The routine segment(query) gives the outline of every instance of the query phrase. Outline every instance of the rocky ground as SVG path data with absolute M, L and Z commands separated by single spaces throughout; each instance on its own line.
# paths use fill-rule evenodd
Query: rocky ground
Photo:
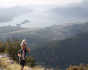
M 21 69 L 20 65 L 15 62 L 16 61 L 11 60 L 10 56 L 9 58 L 7 54 L 0 54 L 0 70 L 21 70 Z M 46 68 L 41 66 L 37 66 L 33 68 L 29 67 L 30 66 L 26 66 L 25 65 L 24 70 L 54 70 L 52 69 L 46 69 Z
M 21 69 L 20 68 L 20 65 L 18 64 L 14 61 L 10 59 L 10 56 L 9 58 L 7 54 L 0 54 L 0 70 L 12 70 L 10 69 L 14 70 L 12 69 L 17 70 Z M 23 68 L 25 69 L 23 70 L 31 70 L 33 69 L 29 68 L 27 66 Z M 16 65 L 18 69 L 15 69 Z

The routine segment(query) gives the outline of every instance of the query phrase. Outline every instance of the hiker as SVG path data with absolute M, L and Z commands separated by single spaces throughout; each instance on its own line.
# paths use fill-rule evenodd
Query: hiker
M 19 61 L 20 59 L 21 70 L 23 70 L 25 63 L 25 57 L 28 51 L 29 53 L 30 49 L 28 46 L 27 48 L 26 39 L 24 39 L 21 44 L 21 48 L 19 52 L 18 51 Z

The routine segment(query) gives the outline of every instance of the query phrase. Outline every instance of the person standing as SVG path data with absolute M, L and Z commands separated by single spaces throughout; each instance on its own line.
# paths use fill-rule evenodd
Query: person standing
M 25 63 L 25 57 L 28 51 L 29 53 L 30 49 L 28 46 L 27 48 L 26 39 L 22 39 L 24 40 L 21 42 L 21 48 L 19 52 L 18 51 L 19 61 L 20 59 L 21 70 L 23 70 Z

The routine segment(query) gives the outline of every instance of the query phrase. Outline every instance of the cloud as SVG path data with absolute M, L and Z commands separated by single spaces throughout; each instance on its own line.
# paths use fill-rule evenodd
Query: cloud
M 76 2 L 81 2 L 83 0 L 0 0 L 0 6 L 10 6 L 23 5 L 31 4 L 36 5 L 34 4 L 39 5 L 45 5 L 48 4 L 46 5 L 52 4 L 65 5 L 69 3 Z

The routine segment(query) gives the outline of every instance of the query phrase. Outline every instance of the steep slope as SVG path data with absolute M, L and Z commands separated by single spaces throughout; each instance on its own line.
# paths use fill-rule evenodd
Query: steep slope
M 21 70 L 20 64 L 19 64 L 12 60 L 11 59 L 10 57 L 7 57 L 7 55 L 4 55 L 0 54 L 0 70 Z M 43 70 L 47 69 L 47 68 L 39 66 L 37 66 L 33 68 L 32 68 L 28 66 L 24 66 L 24 70 Z
M 88 55 L 87 57 L 88 53 L 88 32 L 86 33 L 84 33 L 76 35 L 74 37 L 60 41 L 56 40 L 57 41 L 51 41 L 47 43 L 41 45 L 37 47 L 30 52 L 30 56 L 31 54 L 34 58 L 35 57 L 37 63 L 45 65 L 54 66 L 58 66 L 63 67 L 61 68 L 68 67 L 70 65 L 79 65 L 81 63 L 87 64 L 88 62 Z

